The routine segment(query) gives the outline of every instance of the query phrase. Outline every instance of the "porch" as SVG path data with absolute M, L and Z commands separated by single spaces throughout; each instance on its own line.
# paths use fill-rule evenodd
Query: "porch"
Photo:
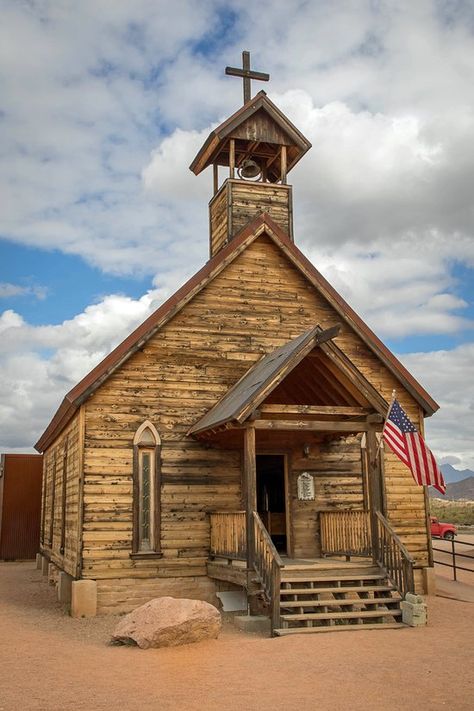
M 414 591 L 413 560 L 385 517 L 377 511 L 375 537 L 371 534 L 370 513 L 363 511 L 326 512 L 322 514 L 321 531 L 321 558 L 294 559 L 278 553 L 269 533 L 257 512 L 252 515 L 252 536 L 247 534 L 247 515 L 245 511 L 210 513 L 210 556 L 207 567 L 208 575 L 212 578 L 243 587 L 247 592 L 250 610 L 263 612 L 270 617 L 272 635 L 279 636 L 296 633 L 321 632 L 345 629 L 370 629 L 382 627 L 398 627 L 401 616 L 400 604 L 406 593 Z M 253 541 L 253 555 L 248 554 L 248 539 Z
M 383 452 L 379 439 L 388 403 L 333 340 L 341 331 L 338 325 L 324 330 L 318 325 L 260 359 L 188 432 L 211 447 L 241 451 L 241 511 L 210 512 L 211 539 L 208 575 L 246 587 L 251 610 L 259 599 L 266 604 L 274 635 L 297 629 L 321 629 L 344 623 L 352 624 L 393 623 L 400 615 L 399 601 L 413 587 L 413 560 L 388 520 L 383 477 Z

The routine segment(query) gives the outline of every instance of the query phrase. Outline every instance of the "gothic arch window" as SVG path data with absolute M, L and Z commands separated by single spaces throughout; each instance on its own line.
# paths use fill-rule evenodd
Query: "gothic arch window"
M 144 557 L 160 555 L 160 501 L 161 479 L 161 439 L 158 432 L 152 423 L 147 420 L 136 431 L 133 442 L 133 530 L 132 557 Z

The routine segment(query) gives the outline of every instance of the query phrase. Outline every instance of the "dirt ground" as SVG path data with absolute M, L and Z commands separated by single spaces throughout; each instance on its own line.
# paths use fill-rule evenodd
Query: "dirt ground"
M 75 620 L 66 615 L 55 600 L 55 594 L 32 563 L 0 563 L 0 711 L 42 710 L 47 711 L 96 711 L 116 709 L 120 711 L 164 711 L 182 709 L 186 711 L 256 711 L 261 709 L 289 711 L 391 710 L 417 711 L 445 709 L 460 711 L 474 708 L 474 604 L 439 598 L 429 598 L 429 626 L 425 628 L 337 633 L 270 639 L 238 632 L 227 623 L 219 639 L 182 647 L 157 650 L 107 646 L 108 638 L 117 621 L 115 617 Z

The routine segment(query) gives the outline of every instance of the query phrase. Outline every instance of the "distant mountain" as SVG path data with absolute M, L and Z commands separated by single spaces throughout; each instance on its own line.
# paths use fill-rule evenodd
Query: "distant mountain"
M 474 477 L 474 471 L 468 469 L 462 470 L 458 470 L 450 464 L 444 464 L 440 466 L 440 468 L 443 474 L 446 484 L 450 484 L 456 482 L 458 482 L 470 477 Z
M 466 478 L 460 481 L 453 482 L 447 484 L 445 497 L 432 487 L 429 487 L 429 494 L 431 497 L 438 498 L 445 500 L 456 500 L 465 499 L 474 501 L 474 475 Z
M 461 481 L 452 483 L 447 485 L 446 497 L 452 500 L 466 499 L 470 500 L 474 500 L 474 476 L 471 476 Z

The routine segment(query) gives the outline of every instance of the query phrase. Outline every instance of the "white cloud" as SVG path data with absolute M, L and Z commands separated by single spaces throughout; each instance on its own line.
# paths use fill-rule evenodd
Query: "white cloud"
M 37 437 L 64 392 L 207 258 L 207 202 L 211 194 L 211 175 L 193 176 L 187 167 L 212 126 L 240 106 L 240 80 L 224 77 L 223 66 L 239 62 L 242 46 L 251 49 L 254 68 L 272 73 L 270 85 L 254 83 L 254 92 L 263 87 L 313 143 L 313 148 L 290 175 L 294 186 L 296 241 L 381 336 L 400 337 L 415 334 L 455 334 L 472 327 L 462 288 L 453 275 L 456 264 L 474 267 L 474 184 L 473 11 L 469 3 L 338 2 L 333 3 L 269 0 L 260 3 L 176 0 L 171 11 L 167 1 L 87 0 L 72 5 L 64 0 L 32 0 L 27 3 L 3 3 L 0 30 L 0 128 L 8 139 L 0 144 L 0 234 L 17 243 L 78 255 L 107 273 L 152 275 L 155 289 L 137 300 L 111 295 L 60 325 L 33 327 L 11 309 L 0 315 L 2 374 L 1 426 L 8 446 L 21 446 Z M 407 356 L 416 371 L 454 364 L 460 384 L 466 346 L 451 353 Z M 448 387 L 441 394 L 448 404 L 439 415 L 438 451 L 443 452 L 450 433 Z M 41 287 L 3 283 L 0 295 L 24 294 L 41 298 Z M 466 429 L 458 451 L 469 449 Z
M 101 302 L 90 306 L 81 314 L 56 326 L 31 326 L 13 311 L 6 311 L 0 317 L 0 391 L 2 395 L 0 402 L 0 430 L 2 434 L 1 448 L 8 450 L 24 447 L 35 442 L 54 413 L 62 397 L 116 345 L 157 307 L 157 300 L 163 295 L 158 290 L 150 292 L 135 300 L 125 296 L 115 295 L 108 296 Z
M 474 343 L 458 346 L 451 351 L 440 351 L 428 353 L 416 353 L 400 356 L 401 360 L 422 383 L 441 406 L 440 410 L 425 422 L 427 443 L 437 456 L 447 461 L 455 462 L 457 469 L 467 468 L 474 469 L 474 444 L 473 433 L 474 407 Z M 457 461 L 449 458 L 456 457 Z
M 25 286 L 4 282 L 0 284 L 0 298 L 9 298 L 13 297 L 31 295 L 40 300 L 45 300 L 48 291 L 47 287 L 41 286 Z

